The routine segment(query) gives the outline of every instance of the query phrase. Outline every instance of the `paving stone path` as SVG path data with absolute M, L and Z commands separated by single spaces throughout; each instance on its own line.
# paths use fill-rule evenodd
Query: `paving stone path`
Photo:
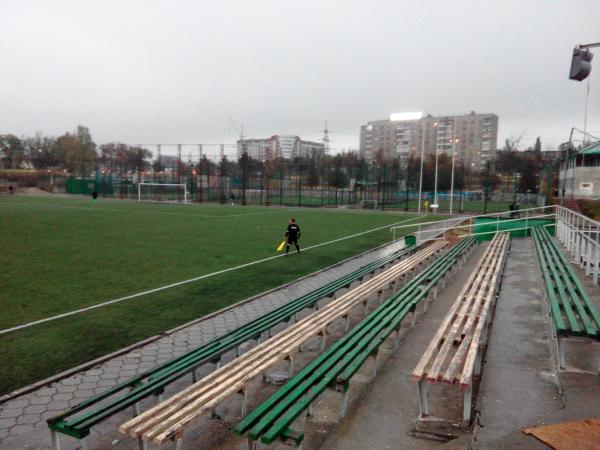
M 40 449 L 51 448 L 49 431 L 46 423 L 47 419 L 93 395 L 97 394 L 140 373 L 185 353 L 200 345 L 239 327 L 249 321 L 261 316 L 293 299 L 347 274 L 404 246 L 403 240 L 372 251 L 277 290 L 271 292 L 212 317 L 176 331 L 150 343 L 56 382 L 0 404 L 0 449 Z M 118 445 L 123 438 L 116 428 L 131 414 L 125 410 L 93 428 L 88 440 L 88 448 L 110 448 Z M 80 446 L 79 442 L 61 434 L 61 449 L 74 449 Z M 182 380 L 168 387 L 166 396 L 190 384 L 191 380 Z M 213 368 L 208 364 L 203 367 L 207 374 Z M 148 406 L 157 400 L 147 398 Z

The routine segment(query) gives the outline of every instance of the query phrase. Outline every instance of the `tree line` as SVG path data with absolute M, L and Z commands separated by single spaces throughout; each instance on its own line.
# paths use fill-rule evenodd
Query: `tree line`
M 89 128 L 79 125 L 74 132 L 67 132 L 57 137 L 45 136 L 41 133 L 37 133 L 32 137 L 18 137 L 13 134 L 0 134 L 0 157 L 1 167 L 5 169 L 31 168 L 36 169 L 62 169 L 72 174 L 87 176 L 96 170 L 100 164 L 107 166 L 112 166 L 117 173 L 123 174 L 133 170 L 145 170 L 149 165 L 152 154 L 146 149 L 119 143 L 109 143 L 98 146 L 93 140 Z
M 286 178 L 307 187 L 327 186 L 341 188 L 348 187 L 351 179 L 361 183 L 382 185 L 397 189 L 418 190 L 422 180 L 423 191 L 433 191 L 436 185 L 436 159 L 433 153 L 425 157 L 421 179 L 421 159 L 415 155 L 402 159 L 386 159 L 381 155 L 372 162 L 367 161 L 356 152 L 351 151 L 333 155 L 313 155 L 288 159 L 278 158 L 265 162 L 252 159 L 246 154 L 237 160 L 231 160 L 226 157 L 216 163 L 205 157 L 193 164 L 178 160 L 175 168 L 171 167 L 168 181 L 180 182 L 195 175 L 219 176 L 237 178 L 245 187 L 255 187 L 268 179 Z M 152 160 L 152 153 L 145 148 L 114 142 L 97 146 L 88 128 L 81 125 L 73 132 L 68 132 L 55 138 L 38 133 L 32 137 L 18 137 L 12 134 L 0 135 L 0 155 L 3 168 L 63 169 L 69 173 L 87 177 L 100 169 L 122 179 L 131 177 L 132 181 L 143 171 L 152 170 L 154 177 L 160 179 L 165 167 L 161 160 Z M 507 139 L 503 148 L 495 153 L 494 159 L 486 162 L 480 171 L 476 171 L 459 161 L 455 161 L 454 174 L 454 190 L 497 189 L 536 193 L 539 189 L 540 175 L 545 168 L 555 168 L 556 158 L 551 160 L 541 152 L 541 141 L 538 137 L 534 146 L 524 151 L 518 149 L 518 140 Z M 437 159 L 437 190 L 449 191 L 452 183 L 452 161 L 449 155 L 440 152 Z

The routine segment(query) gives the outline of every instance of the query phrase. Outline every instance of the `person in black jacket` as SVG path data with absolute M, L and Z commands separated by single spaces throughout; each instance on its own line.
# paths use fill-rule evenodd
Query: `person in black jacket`
M 293 242 L 299 255 L 300 253 L 300 247 L 298 243 L 298 240 L 301 234 L 300 227 L 296 223 L 295 218 L 291 218 L 286 231 L 285 236 L 287 240 L 286 251 L 286 255 L 288 254 L 291 245 Z

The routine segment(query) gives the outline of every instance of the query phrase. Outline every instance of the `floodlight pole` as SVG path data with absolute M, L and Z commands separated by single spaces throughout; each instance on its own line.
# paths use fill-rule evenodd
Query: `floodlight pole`
M 438 162 L 439 152 L 436 144 L 435 165 L 434 187 L 434 205 L 438 205 L 437 197 L 438 179 Z M 434 208 L 434 215 L 437 211 L 437 208 L 438 207 Z
M 418 213 L 422 212 L 421 211 L 422 193 L 423 174 L 424 160 L 425 138 L 425 126 L 426 125 L 422 124 L 422 140 L 421 147 L 420 170 L 419 185 L 418 208 Z
M 438 138 L 436 133 L 435 157 L 435 171 L 434 192 L 434 205 L 437 205 L 436 206 L 433 210 L 433 214 L 437 213 L 438 206 L 437 199 L 438 174 L 438 162 L 439 152 L 437 142 L 438 144 Z M 433 125 L 434 129 L 438 124 L 436 121 Z
M 456 119 L 453 122 L 453 129 L 452 148 L 452 152 L 451 175 L 451 187 L 450 196 L 449 213 L 452 214 L 453 212 L 453 204 L 454 182 L 455 160 L 455 154 L 456 140 L 457 142 L 456 135 Z
M 583 129 L 584 135 L 587 131 L 588 107 L 589 101 L 590 83 L 590 79 L 588 76 L 587 80 L 587 84 L 585 104 L 584 125 L 584 131 Z M 600 47 L 600 43 L 591 43 L 593 44 L 588 44 L 578 45 L 577 48 L 582 49 L 587 49 L 591 48 Z

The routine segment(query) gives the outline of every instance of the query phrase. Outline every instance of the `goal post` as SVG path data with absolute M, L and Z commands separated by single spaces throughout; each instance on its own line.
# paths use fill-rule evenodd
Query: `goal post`
M 189 194 L 186 184 L 168 183 L 138 183 L 138 202 L 147 201 L 155 201 L 178 202 L 188 203 Z
M 369 200 L 365 199 L 360 202 L 360 208 L 365 209 L 377 209 L 378 204 L 377 200 Z

